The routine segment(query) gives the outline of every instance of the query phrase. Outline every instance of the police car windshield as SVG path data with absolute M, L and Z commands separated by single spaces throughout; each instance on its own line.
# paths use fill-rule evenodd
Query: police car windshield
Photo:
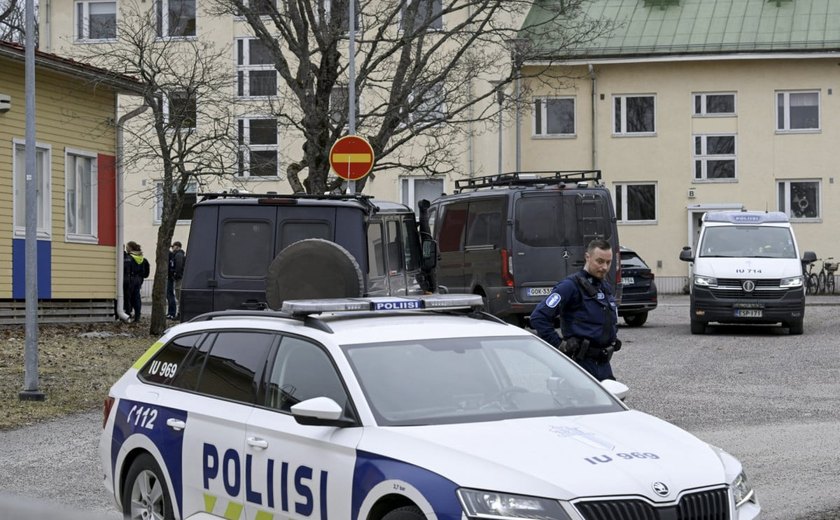
M 761 226 L 714 226 L 706 228 L 699 252 L 699 257 L 732 257 L 773 258 L 797 258 L 792 235 L 790 229 L 785 227 Z
M 484 337 L 420 340 L 349 345 L 342 346 L 379 425 L 394 426 L 464 423 L 527 417 L 581 415 L 625 410 L 612 396 L 564 356 L 535 338 L 519 337 Z

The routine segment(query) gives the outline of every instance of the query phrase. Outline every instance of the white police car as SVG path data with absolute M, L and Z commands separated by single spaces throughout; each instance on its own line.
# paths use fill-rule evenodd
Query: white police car
M 416 299 L 370 298 L 284 302 L 284 312 L 230 311 L 210 314 L 171 328 L 110 390 L 100 448 L 105 484 L 126 516 L 134 519 L 347 520 L 456 520 L 475 519 L 622 520 L 626 519 L 741 520 L 757 518 L 760 508 L 737 459 L 668 423 L 628 408 L 605 387 L 627 390 L 615 382 L 598 383 L 573 362 L 530 333 L 484 314 L 464 312 L 463 308 L 482 304 L 480 296 L 434 295 Z

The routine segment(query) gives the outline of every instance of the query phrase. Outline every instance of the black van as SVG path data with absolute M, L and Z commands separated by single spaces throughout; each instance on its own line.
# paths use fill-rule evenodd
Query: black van
M 418 225 L 413 210 L 401 204 L 374 200 L 365 195 L 296 195 L 223 193 L 205 195 L 196 205 L 190 231 L 180 301 L 180 319 L 185 321 L 205 312 L 232 309 L 279 309 L 285 299 L 417 294 L 434 291 L 432 271 L 437 255 L 431 236 Z
M 479 177 L 456 181 L 455 193 L 436 199 L 430 209 L 430 224 L 439 249 L 439 259 L 435 274 L 441 291 L 474 293 L 484 296 L 488 312 L 511 322 L 523 325 L 535 306 L 548 295 L 557 282 L 583 267 L 585 248 L 592 239 L 603 238 L 611 243 L 616 256 L 608 277 L 620 301 L 619 245 L 615 214 L 609 190 L 602 185 L 600 170 L 582 171 L 519 172 Z

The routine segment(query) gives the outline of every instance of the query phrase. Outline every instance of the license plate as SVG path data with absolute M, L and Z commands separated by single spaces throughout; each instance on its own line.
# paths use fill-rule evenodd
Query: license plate
M 528 288 L 527 292 L 528 296 L 546 296 L 550 294 L 553 288 L 550 287 L 535 287 L 531 288 Z
M 735 309 L 735 317 L 754 318 L 759 318 L 763 316 L 763 311 L 759 309 Z
M 622 281 L 622 285 L 633 285 L 635 282 L 634 277 L 623 277 L 621 281 Z

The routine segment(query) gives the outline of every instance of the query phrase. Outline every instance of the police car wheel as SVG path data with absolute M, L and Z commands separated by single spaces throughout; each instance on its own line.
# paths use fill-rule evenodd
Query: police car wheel
M 388 512 L 381 520 L 425 520 L 425 517 L 420 509 L 415 506 L 405 506 Z
M 159 466 L 152 456 L 148 454 L 143 454 L 136 459 L 131 466 L 124 483 L 122 501 L 124 518 L 134 520 L 174 520 L 174 515 L 167 486 Z

